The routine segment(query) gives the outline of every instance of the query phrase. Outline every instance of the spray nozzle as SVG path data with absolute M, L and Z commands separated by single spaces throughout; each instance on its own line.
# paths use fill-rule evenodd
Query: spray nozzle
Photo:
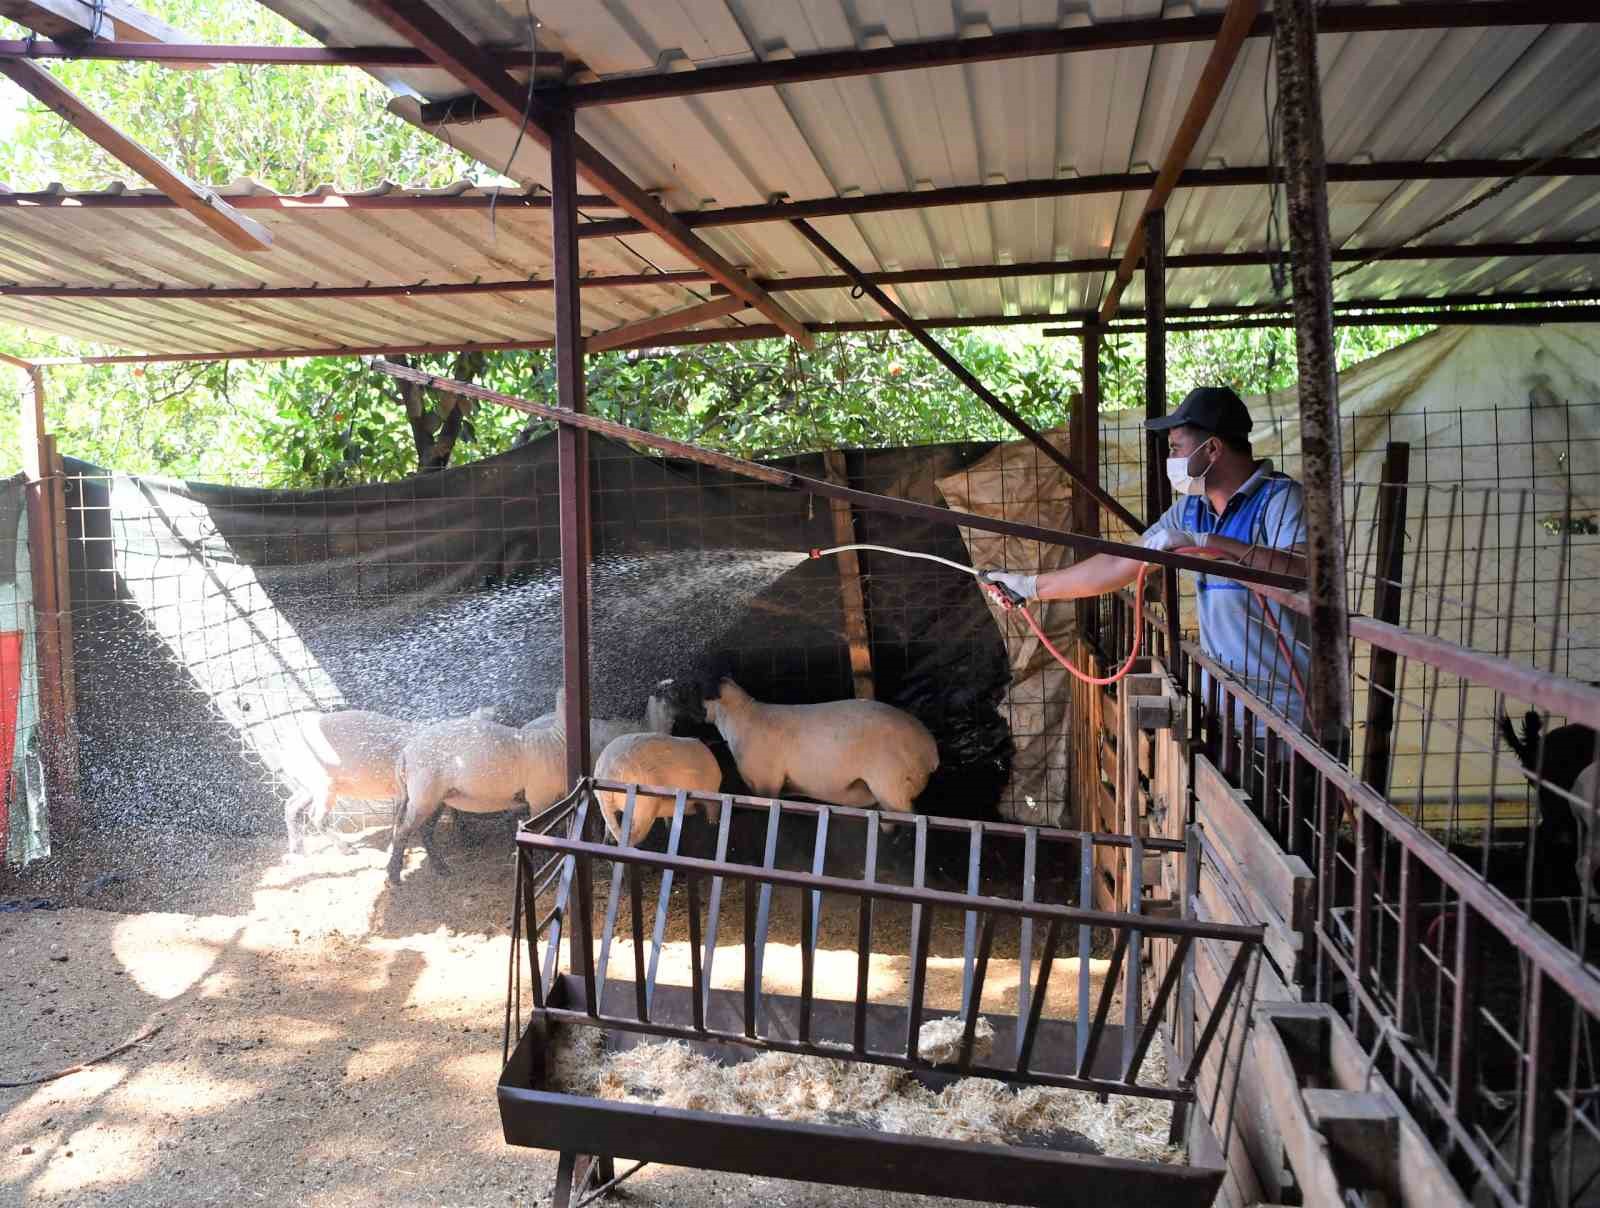
M 822 552 L 820 548 L 811 548 L 807 557 L 812 560 L 820 559 L 822 555 Z
M 1005 611 L 1026 605 L 1026 599 L 994 576 L 993 571 L 983 571 L 978 575 L 986 590 Z

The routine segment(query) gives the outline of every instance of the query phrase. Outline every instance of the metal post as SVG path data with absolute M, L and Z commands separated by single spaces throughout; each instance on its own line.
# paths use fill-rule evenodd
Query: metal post
M 1146 328 L 1145 386 L 1147 419 L 1155 419 L 1167 414 L 1165 255 L 1164 209 L 1151 210 L 1144 218 L 1145 242 L 1143 286 Z M 1146 433 L 1146 524 L 1153 524 L 1171 503 L 1171 488 L 1164 472 L 1163 439 L 1156 433 Z M 1178 660 L 1181 642 L 1180 605 L 1177 573 L 1167 568 L 1162 577 L 1167 627 L 1167 672 L 1175 678 L 1179 676 Z
M 1101 332 L 1097 326 L 1090 326 L 1082 335 L 1082 390 L 1070 422 L 1070 442 L 1073 460 L 1099 485 L 1099 414 L 1101 399 L 1100 368 Z M 1099 512 L 1094 500 L 1086 491 L 1075 489 L 1072 528 L 1087 535 L 1099 536 Z M 1098 629 L 1099 608 L 1096 599 L 1079 600 L 1076 606 L 1079 636 L 1092 639 Z
M 1295 320 L 1307 532 L 1308 592 L 1311 605 L 1308 726 L 1323 745 L 1342 756 L 1350 698 L 1350 681 L 1342 474 L 1332 302 L 1331 253 L 1314 0 L 1274 0 L 1278 80 Z
M 560 499 L 560 533 L 565 702 L 564 719 L 568 781 L 574 783 L 589 772 L 589 638 L 588 593 L 589 498 L 587 491 L 587 432 L 564 423 L 558 429 L 558 468 Z M 560 110 L 551 130 L 552 208 L 552 257 L 555 286 L 556 360 L 559 406 L 578 413 L 586 410 L 583 341 L 581 327 L 577 233 L 575 134 L 574 114 L 570 108 Z
M 1391 442 L 1387 446 L 1377 506 L 1378 544 L 1372 615 L 1378 620 L 1398 625 L 1401 611 L 1400 581 L 1402 576 L 1409 473 L 1409 443 Z M 1395 707 L 1397 655 L 1375 644 L 1371 649 L 1362 770 L 1362 781 L 1386 796 L 1389 782 Z

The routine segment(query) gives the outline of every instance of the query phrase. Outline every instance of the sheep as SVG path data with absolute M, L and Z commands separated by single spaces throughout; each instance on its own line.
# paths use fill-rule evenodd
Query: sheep
M 1594 762 L 1596 755 L 1595 730 L 1577 723 L 1561 726 L 1541 736 L 1542 720 L 1536 711 L 1530 710 L 1525 714 L 1521 735 L 1507 716 L 1502 713 L 1499 724 L 1502 735 L 1525 769 L 1540 778 L 1538 797 L 1538 842 L 1547 854 L 1556 848 L 1579 847 L 1582 841 L 1584 821 L 1562 793 L 1572 791 L 1580 775 Z M 1547 870 L 1554 866 L 1541 862 Z
M 387 879 L 398 885 L 406 847 L 418 830 L 432 867 L 441 876 L 450 872 L 431 841 L 438 810 L 446 805 L 465 813 L 496 813 L 528 806 L 535 812 L 559 800 L 567 791 L 565 742 L 558 729 L 530 724 L 518 730 L 484 718 L 472 717 L 441 722 L 421 729 L 404 744 L 395 764 L 401 790 L 391 842 Z
M 705 701 L 706 716 L 728 743 L 742 778 L 756 794 L 776 798 L 787 787 L 799 795 L 846 806 L 872 806 L 907 813 L 939 764 L 938 746 L 928 729 L 912 715 L 882 702 L 855 700 L 788 706 L 760 703 L 728 677 L 722 678 L 716 696 Z
M 1578 840 L 1578 851 L 1576 866 L 1580 894 L 1594 892 L 1594 873 L 1600 868 L 1600 851 L 1595 850 L 1600 841 L 1600 827 L 1595 826 L 1596 782 L 1600 777 L 1600 760 L 1590 763 L 1575 779 L 1570 791 L 1572 800 L 1568 802 L 1576 827 Z M 1591 920 L 1600 921 L 1600 900 L 1592 897 L 1589 909 Z
M 667 679 L 658 684 L 658 691 L 648 698 L 644 716 L 640 718 L 612 719 L 590 718 L 590 751 L 592 759 L 597 758 L 614 739 L 624 735 L 639 733 L 669 734 L 676 719 L 676 711 L 660 691 L 670 687 L 674 681 Z M 564 733 L 565 715 L 565 693 L 563 687 L 557 689 L 554 710 L 533 720 L 529 725 L 552 726 L 558 731 Z
M 422 725 L 366 710 L 345 710 L 330 712 L 304 712 L 293 715 L 289 740 L 282 745 L 280 770 L 293 787 L 284 809 L 289 855 L 297 855 L 303 850 L 302 818 L 316 831 L 324 831 L 334 798 L 395 801 L 401 792 L 395 766 L 401 749 Z M 493 719 L 494 707 L 485 706 L 473 711 L 472 718 Z M 248 715 L 251 706 L 242 702 L 240 710 Z
M 620 735 L 607 744 L 596 763 L 595 774 L 597 779 L 715 794 L 721 787 L 721 767 L 705 743 L 693 738 L 676 738 L 664 733 L 646 732 Z M 670 817 L 675 806 L 671 799 L 637 794 L 627 844 L 636 847 L 659 817 Z M 606 827 L 619 846 L 623 843 L 621 825 L 626 806 L 626 793 L 613 790 L 597 791 Z M 720 821 L 721 804 L 703 803 L 704 812 L 713 826 Z M 700 812 L 703 804 L 690 801 L 685 812 Z

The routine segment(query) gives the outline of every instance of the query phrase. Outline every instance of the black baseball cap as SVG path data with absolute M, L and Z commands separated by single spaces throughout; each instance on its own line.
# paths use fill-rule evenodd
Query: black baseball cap
M 1176 410 L 1165 416 L 1146 421 L 1145 428 L 1150 431 L 1167 431 L 1180 426 L 1191 426 L 1224 437 L 1247 438 L 1253 422 L 1243 402 L 1230 387 L 1203 386 L 1190 391 Z

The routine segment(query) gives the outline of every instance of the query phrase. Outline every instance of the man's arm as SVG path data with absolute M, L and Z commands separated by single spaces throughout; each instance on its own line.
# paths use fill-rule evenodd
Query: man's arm
M 1134 581 L 1142 564 L 1136 560 L 1108 554 L 1098 554 L 1071 566 L 1039 575 L 1037 580 L 1036 595 L 1040 600 L 1068 600 L 1100 595 L 1116 591 Z
M 1206 542 L 1205 549 L 1223 554 L 1225 559 L 1253 569 L 1302 578 L 1306 577 L 1307 567 L 1305 556 L 1299 546 L 1292 549 L 1277 549 L 1269 546 L 1248 544 L 1231 538 L 1210 534 Z

